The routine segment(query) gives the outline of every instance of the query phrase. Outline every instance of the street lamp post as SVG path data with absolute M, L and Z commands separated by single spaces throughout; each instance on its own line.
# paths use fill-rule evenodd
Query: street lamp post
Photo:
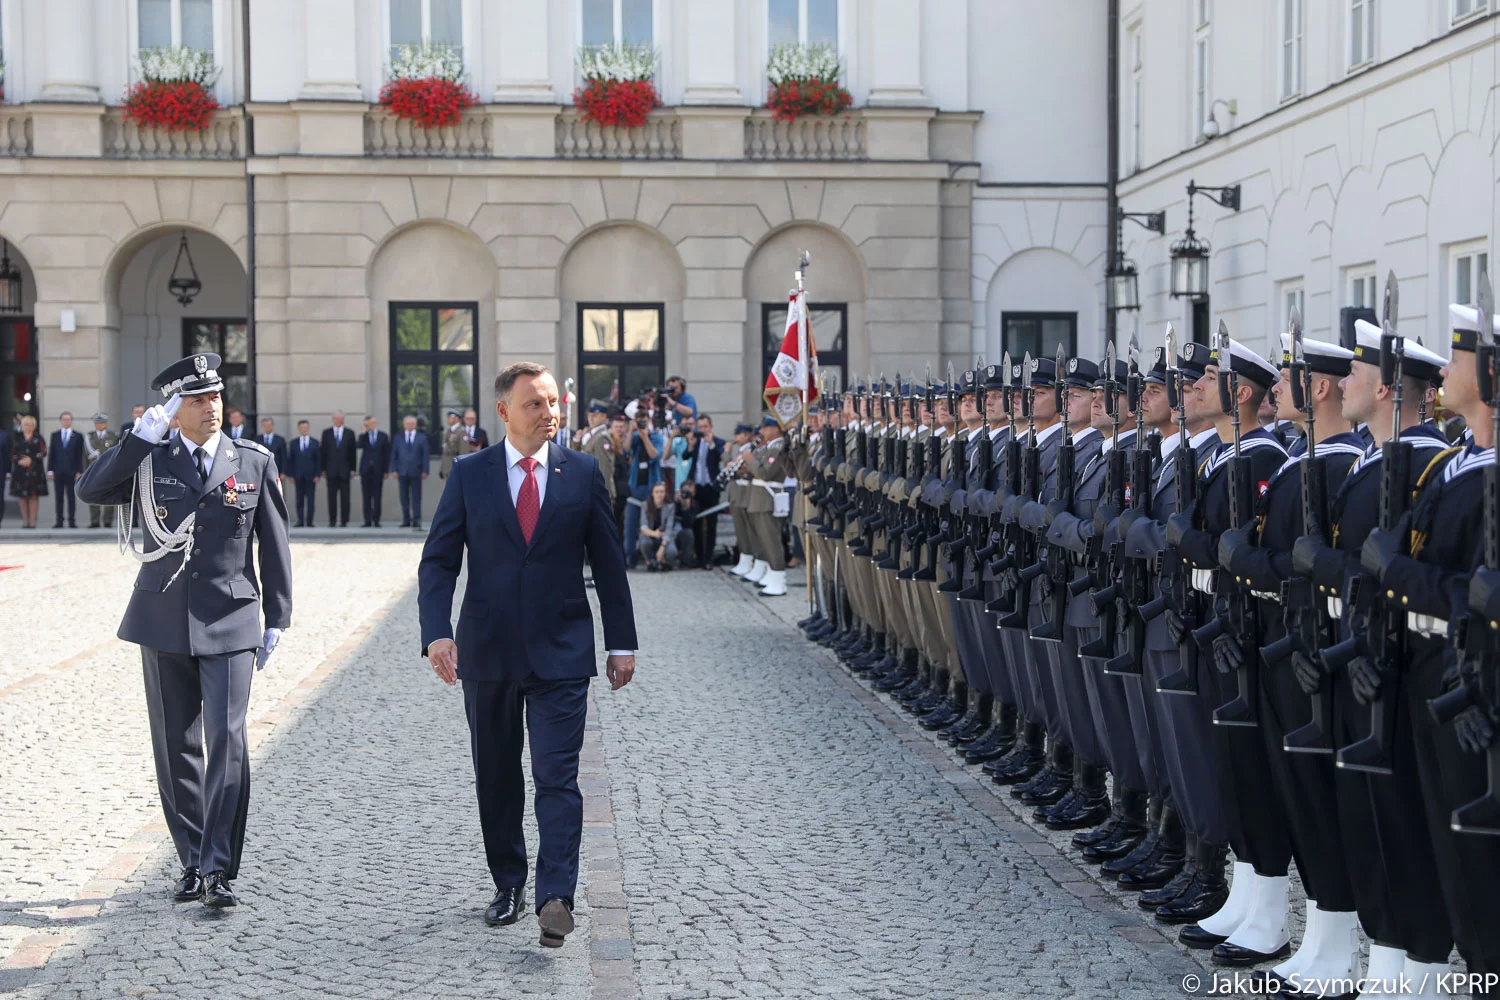
M 1118 210 L 1115 217 L 1116 239 L 1116 251 L 1113 264 L 1106 273 L 1107 308 L 1114 311 L 1136 310 L 1140 308 L 1138 274 L 1134 263 L 1125 256 L 1123 245 L 1123 221 L 1130 219 L 1150 231 L 1158 233 L 1165 233 L 1165 212 L 1143 213 L 1134 213 Z
M 1220 187 L 1201 187 L 1190 181 L 1188 188 L 1188 222 L 1183 238 L 1173 243 L 1170 252 L 1171 267 L 1170 278 L 1170 293 L 1172 297 L 1185 297 L 1193 299 L 1207 298 L 1209 287 L 1208 261 L 1211 250 L 1209 242 L 1197 238 L 1193 226 L 1193 197 L 1202 194 L 1231 211 L 1239 211 L 1241 189 L 1239 185 Z

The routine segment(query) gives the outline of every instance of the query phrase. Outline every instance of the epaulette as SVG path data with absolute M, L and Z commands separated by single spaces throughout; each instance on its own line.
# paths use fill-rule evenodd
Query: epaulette
M 253 440 L 244 438 L 238 439 L 231 439 L 238 446 L 251 449 L 259 452 L 270 457 L 272 453 L 263 445 Z

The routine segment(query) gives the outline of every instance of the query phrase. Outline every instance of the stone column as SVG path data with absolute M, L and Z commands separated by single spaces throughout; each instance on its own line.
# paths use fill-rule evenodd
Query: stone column
M 306 36 L 305 40 L 306 72 L 304 85 L 299 96 L 302 100 L 325 101 L 362 101 L 364 97 L 358 80 L 357 53 L 358 26 L 356 12 L 356 0 L 316 0 L 305 5 Z
M 498 38 L 499 77 L 493 96 L 496 103 L 556 103 L 550 72 L 549 4 L 532 0 L 494 0 L 494 16 L 501 27 Z
M 687 54 L 687 76 L 683 104 L 740 105 L 745 102 L 737 81 L 737 45 L 735 0 L 695 0 L 687 6 L 687 36 L 685 50 Z
M 45 48 L 45 77 L 41 95 L 42 101 L 71 102 L 97 102 L 101 100 L 95 67 L 97 61 L 94 49 L 94 14 L 90 0 L 49 0 L 42 7 Z
M 922 0 L 882 0 L 870 7 L 871 55 L 869 105 L 923 105 L 928 103 L 922 84 L 921 69 L 922 25 Z

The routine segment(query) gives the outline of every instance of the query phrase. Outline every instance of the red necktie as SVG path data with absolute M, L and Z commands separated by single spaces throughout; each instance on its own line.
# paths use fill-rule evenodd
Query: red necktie
M 533 457 L 522 458 L 519 463 L 526 473 L 526 478 L 519 491 L 516 503 L 516 510 L 519 524 L 525 543 L 529 545 L 539 517 L 539 488 L 534 473 L 538 463 Z

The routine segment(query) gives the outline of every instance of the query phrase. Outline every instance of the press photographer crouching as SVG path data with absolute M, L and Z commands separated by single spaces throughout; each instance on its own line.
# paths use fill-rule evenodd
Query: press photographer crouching
M 647 572 L 666 572 L 678 567 L 680 551 L 692 552 L 692 530 L 683 526 L 679 520 L 678 505 L 672 499 L 666 483 L 659 481 L 652 486 L 642 511 L 638 545 L 645 557 Z M 691 504 L 691 494 L 686 499 Z

